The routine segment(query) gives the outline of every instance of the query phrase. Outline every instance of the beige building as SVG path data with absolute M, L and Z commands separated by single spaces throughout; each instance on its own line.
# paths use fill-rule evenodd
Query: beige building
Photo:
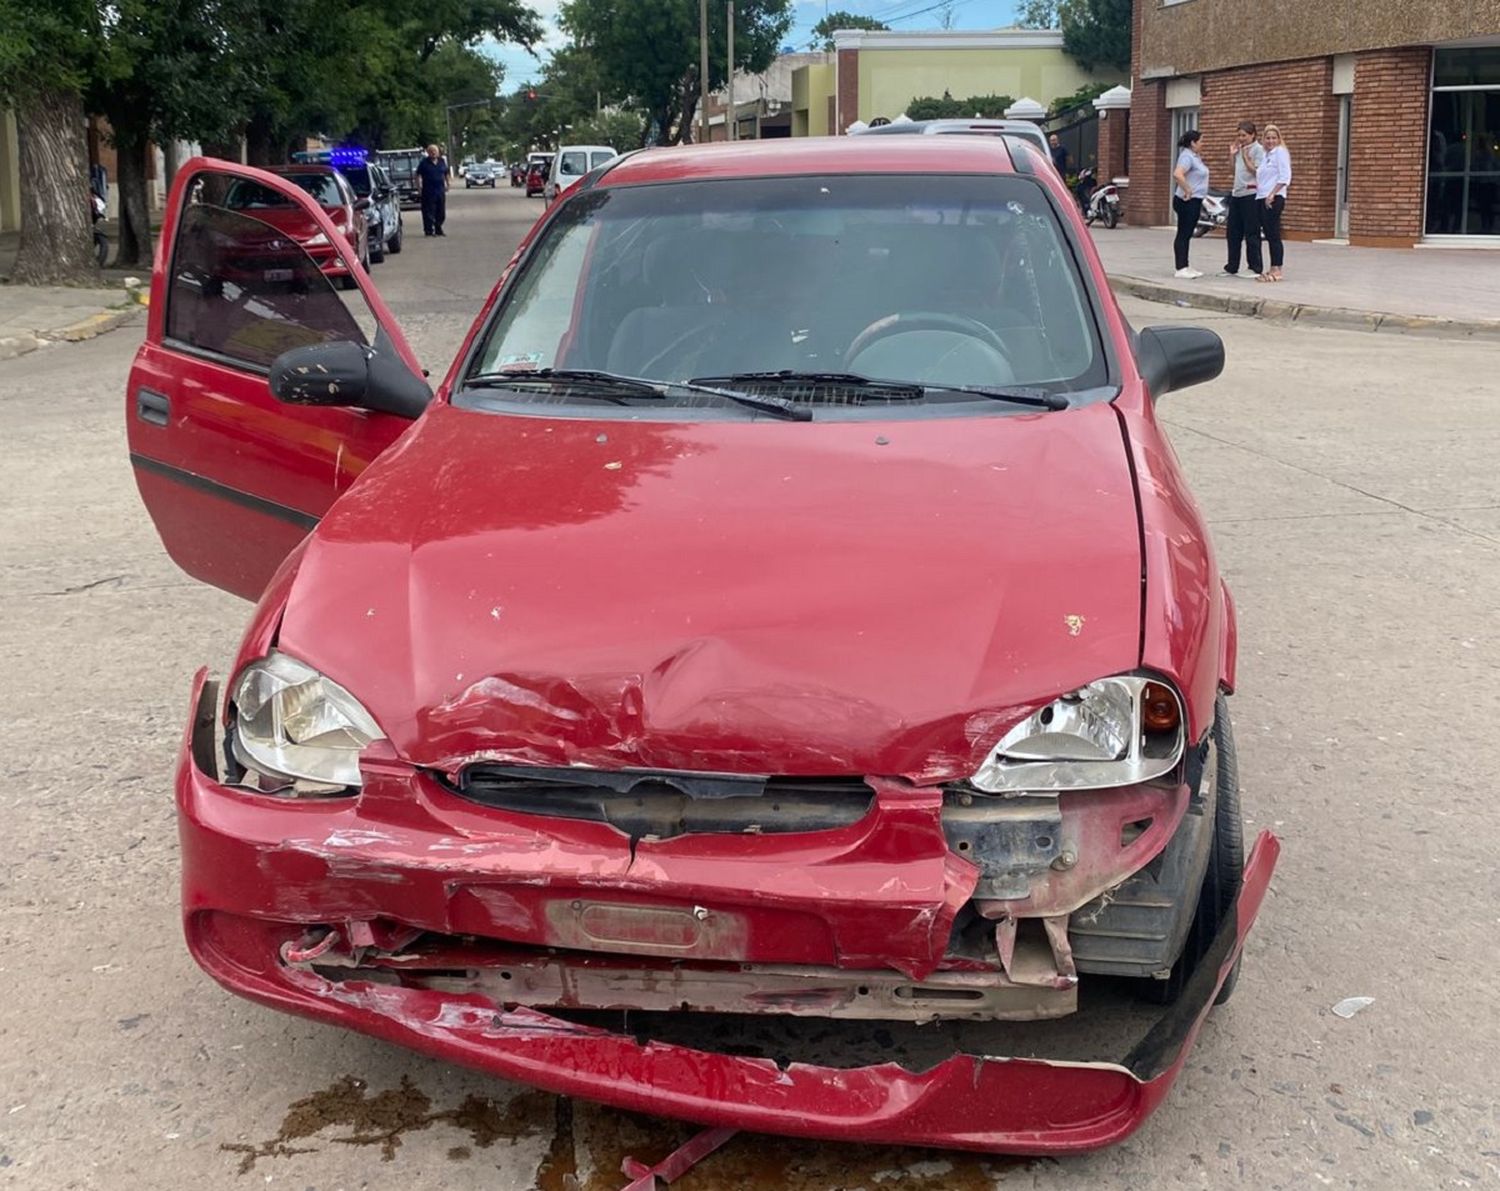
M 792 135 L 843 133 L 856 119 L 867 124 L 891 120 L 904 113 L 913 99 L 925 96 L 963 98 L 981 95 L 1003 95 L 1034 100 L 1044 108 L 1090 83 L 1114 84 L 1125 80 L 1123 71 L 1088 71 L 1064 52 L 1062 31 L 1006 29 L 991 31 L 939 31 L 916 33 L 881 31 L 837 31 L 834 50 L 823 63 L 811 64 L 794 72 L 792 92 Z

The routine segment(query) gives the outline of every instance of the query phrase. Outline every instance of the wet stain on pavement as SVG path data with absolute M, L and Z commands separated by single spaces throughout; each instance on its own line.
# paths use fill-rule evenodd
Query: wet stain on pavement
M 346 1133 L 329 1139 L 337 1144 L 380 1147 L 382 1160 L 392 1161 L 405 1135 L 442 1123 L 467 1132 L 473 1147 L 485 1149 L 500 1141 L 540 1135 L 554 1121 L 554 1097 L 538 1092 L 521 1093 L 502 1104 L 486 1097 L 468 1095 L 456 1108 L 434 1111 L 430 1098 L 405 1077 L 398 1087 L 369 1095 L 364 1081 L 346 1075 L 330 1087 L 296 1101 L 289 1107 L 277 1136 L 257 1144 L 222 1143 L 220 1149 L 240 1155 L 239 1174 L 249 1173 L 260 1159 L 316 1152 L 316 1147 L 293 1145 L 329 1129 L 346 1129 Z M 469 1147 L 455 1145 L 447 1154 L 455 1160 L 470 1153 Z
M 990 1191 L 1011 1171 L 1053 1164 L 1053 1160 L 983 1156 L 911 1147 L 855 1145 L 741 1133 L 672 1184 L 673 1191 L 810 1191 L 859 1191 Z M 694 1135 L 699 1127 L 579 1104 L 576 1127 L 580 1148 L 587 1147 L 589 1177 L 576 1185 L 583 1191 L 617 1191 L 626 1181 L 620 1170 L 627 1155 L 647 1164 L 657 1163 Z

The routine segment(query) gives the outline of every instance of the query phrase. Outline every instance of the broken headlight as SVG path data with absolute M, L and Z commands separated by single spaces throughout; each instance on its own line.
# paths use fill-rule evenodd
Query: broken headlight
M 969 781 L 977 789 L 996 793 L 1101 788 L 1139 783 L 1165 774 L 1177 765 L 1185 749 L 1181 699 L 1169 685 L 1143 676 L 1130 675 L 1103 679 L 1060 697 L 1011 728 Z
M 235 710 L 233 747 L 236 758 L 246 767 L 270 779 L 294 783 L 308 792 L 323 792 L 360 785 L 359 756 L 364 746 L 385 736 L 373 718 L 349 692 L 304 663 L 284 653 L 274 652 L 246 666 L 235 684 L 232 699 Z

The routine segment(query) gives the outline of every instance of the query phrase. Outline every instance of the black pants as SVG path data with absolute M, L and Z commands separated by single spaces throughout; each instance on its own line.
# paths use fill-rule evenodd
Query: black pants
M 1279 269 L 1283 266 L 1284 254 L 1282 231 L 1282 219 L 1285 203 L 1284 196 L 1277 195 L 1269 205 L 1260 202 L 1260 214 L 1261 226 L 1269 248 L 1270 264 L 1273 269 Z
M 1235 274 L 1239 273 L 1242 243 L 1246 262 L 1253 273 L 1258 274 L 1264 271 L 1260 241 L 1260 210 L 1263 204 L 1252 195 L 1233 196 L 1230 200 L 1227 222 L 1228 253 L 1226 271 Z
M 1173 196 L 1173 207 L 1177 220 L 1177 229 L 1174 241 L 1175 268 L 1180 269 L 1188 268 L 1189 263 L 1189 249 L 1193 234 L 1199 220 L 1203 202 L 1201 198 L 1184 199 L 1178 195 Z
M 424 189 L 421 196 L 421 204 L 424 233 L 430 235 L 442 233 L 446 212 L 446 197 L 443 189 Z

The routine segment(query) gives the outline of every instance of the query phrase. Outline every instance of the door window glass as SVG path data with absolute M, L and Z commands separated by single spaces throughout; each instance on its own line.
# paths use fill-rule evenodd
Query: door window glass
M 587 157 L 586 153 L 575 151 L 563 153 L 558 171 L 561 176 L 581 176 L 588 171 Z
M 177 343 L 264 370 L 283 351 L 313 343 L 338 340 L 369 343 L 370 337 L 361 325 L 373 322 L 358 291 L 341 298 L 332 280 L 284 229 L 211 200 L 217 191 L 249 197 L 249 188 L 266 191 L 255 182 L 208 174 L 195 185 L 196 192 L 181 212 L 171 258 L 165 320 L 166 336 Z
M 617 155 L 610 151 L 604 150 L 593 152 L 591 156 L 591 168 L 595 168 L 613 159 Z

